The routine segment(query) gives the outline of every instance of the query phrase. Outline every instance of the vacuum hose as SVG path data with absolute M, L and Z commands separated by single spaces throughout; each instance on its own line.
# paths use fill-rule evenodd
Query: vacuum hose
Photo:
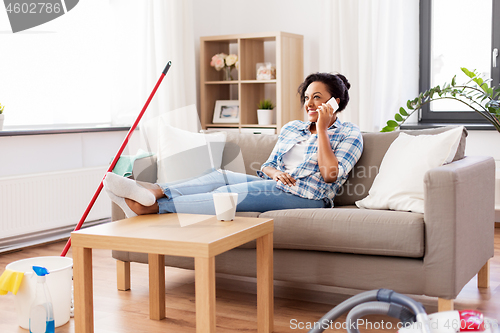
M 423 333 L 430 333 L 429 319 L 421 303 L 415 301 L 409 297 L 397 293 L 391 290 L 385 289 L 367 291 L 354 296 L 346 300 L 335 307 L 322 317 L 319 321 L 315 323 L 314 328 L 309 331 L 309 333 L 320 333 L 324 331 L 323 324 L 332 322 L 339 318 L 342 314 L 348 311 L 352 311 L 348 316 L 348 333 L 359 333 L 357 326 L 357 322 L 354 329 L 350 330 L 351 326 L 349 320 L 356 320 L 368 314 L 383 314 L 400 319 L 403 323 L 414 322 L 415 320 L 423 324 Z
M 309 333 L 320 333 L 324 331 L 321 324 L 327 322 L 334 321 L 338 318 L 344 313 L 350 310 L 359 304 L 372 301 L 376 301 L 377 299 L 378 290 L 373 290 L 371 291 L 367 291 L 354 296 L 346 300 L 335 307 L 323 316 L 317 323 L 318 325 L 315 324 L 313 329 L 310 330 Z
M 358 324 L 358 320 L 367 315 L 379 314 L 380 315 L 387 315 L 391 317 L 399 319 L 402 323 L 410 323 L 414 322 L 415 317 L 413 313 L 405 307 L 401 305 L 392 303 L 378 302 L 369 302 L 362 304 L 358 305 L 351 310 L 348 315 L 346 321 L 347 333 L 359 333 Z

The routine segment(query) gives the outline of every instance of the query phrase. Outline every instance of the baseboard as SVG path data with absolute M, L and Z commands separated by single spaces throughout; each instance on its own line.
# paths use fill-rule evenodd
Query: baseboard
M 62 227 L 25 234 L 0 239 L 0 254 L 19 250 L 25 248 L 53 242 L 69 238 L 71 233 L 75 228 L 77 224 Z M 93 226 L 104 223 L 110 222 L 112 218 L 106 218 L 93 221 L 87 221 L 82 228 Z

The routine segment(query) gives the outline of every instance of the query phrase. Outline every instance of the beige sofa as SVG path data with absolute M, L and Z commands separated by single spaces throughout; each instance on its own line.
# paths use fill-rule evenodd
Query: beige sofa
M 453 301 L 464 286 L 479 272 L 478 287 L 488 287 L 489 259 L 494 255 L 494 197 L 495 163 L 492 157 L 464 157 L 466 131 L 465 130 L 454 162 L 431 170 L 425 175 L 425 214 L 398 211 L 359 209 L 353 203 L 366 196 L 386 151 L 398 133 L 363 133 L 364 152 L 335 201 L 335 209 L 296 209 L 255 213 L 239 213 L 239 215 L 274 218 L 274 280 L 366 290 L 388 288 L 401 293 L 439 297 L 438 310 L 453 308 Z M 223 168 L 241 152 L 247 174 L 253 174 L 268 157 L 278 136 L 228 133 L 222 162 Z M 256 270 L 255 243 L 250 243 L 216 257 L 216 272 L 243 276 L 254 277 Z M 119 289 L 127 290 L 130 286 L 129 262 L 147 263 L 147 254 L 113 251 L 113 257 L 117 259 Z M 140 181 L 155 182 L 156 166 L 149 158 L 135 162 L 134 173 Z M 164 265 L 192 269 L 195 263 L 192 258 L 166 256 Z M 439 133 L 447 128 L 407 131 L 411 135 Z M 114 206 L 113 220 L 124 218 L 122 212 Z

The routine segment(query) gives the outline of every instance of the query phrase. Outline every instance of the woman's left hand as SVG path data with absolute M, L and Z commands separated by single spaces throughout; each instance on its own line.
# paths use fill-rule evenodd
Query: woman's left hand
M 319 130 L 327 130 L 330 125 L 336 120 L 336 114 L 334 111 L 332 106 L 328 104 L 324 103 L 322 105 L 318 107 L 318 119 L 316 125 L 316 129 Z

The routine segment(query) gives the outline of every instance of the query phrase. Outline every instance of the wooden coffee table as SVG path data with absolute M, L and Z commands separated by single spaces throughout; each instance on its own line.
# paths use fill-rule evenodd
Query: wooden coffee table
M 94 333 L 92 270 L 92 249 L 104 249 L 148 253 L 149 271 L 150 318 L 159 320 L 165 317 L 165 278 L 164 255 L 195 257 L 196 332 L 215 332 L 216 324 L 215 299 L 215 256 L 252 240 L 257 239 L 257 312 L 258 332 L 269 333 L 273 331 L 273 219 L 237 217 L 231 222 L 220 222 L 214 216 L 187 214 L 157 214 L 139 216 L 84 229 L 71 233 L 73 251 L 75 316 L 75 333 Z

